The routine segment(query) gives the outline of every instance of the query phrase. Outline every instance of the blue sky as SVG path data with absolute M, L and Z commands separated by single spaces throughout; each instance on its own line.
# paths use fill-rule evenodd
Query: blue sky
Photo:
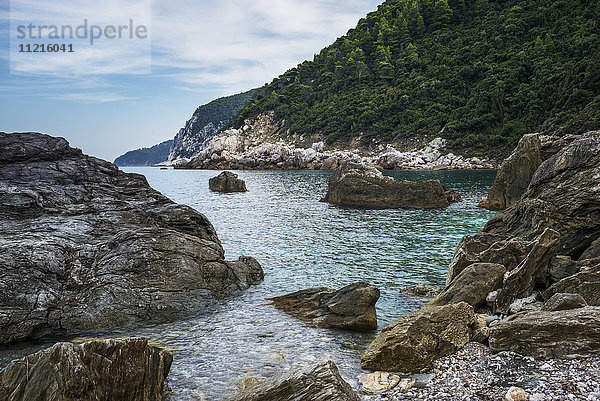
M 86 153 L 110 160 L 128 150 L 155 144 L 173 137 L 198 106 L 219 97 L 261 86 L 283 72 L 315 54 L 355 25 L 359 18 L 376 9 L 380 1 L 285 0 L 153 0 L 151 6 L 151 73 L 132 74 L 102 69 L 98 64 L 77 68 L 80 59 L 65 63 L 66 58 L 37 58 L 16 70 L 10 71 L 10 5 L 8 0 L 0 0 L 0 132 L 36 131 L 67 138 L 73 146 L 82 148 Z M 20 6 L 25 15 L 39 15 L 64 5 L 66 1 L 36 0 L 13 0 L 13 12 Z M 119 5 L 120 0 L 103 0 L 101 12 L 107 16 L 125 15 Z M 102 55 L 107 60 L 123 64 L 139 58 L 106 50 Z M 78 10 L 60 10 L 76 20 L 83 18 Z

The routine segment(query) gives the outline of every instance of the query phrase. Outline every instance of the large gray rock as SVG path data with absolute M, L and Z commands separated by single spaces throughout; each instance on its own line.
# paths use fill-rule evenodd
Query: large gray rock
M 505 239 L 498 236 L 485 233 L 481 233 L 474 236 L 465 236 L 460 242 L 450 263 L 447 279 L 448 284 L 467 267 L 475 263 L 492 263 L 504 265 L 507 271 L 511 271 L 518 266 L 531 250 L 533 243 L 517 237 Z
M 480 202 L 479 206 L 492 210 L 503 210 L 515 204 L 521 197 L 525 193 L 534 174 L 542 162 L 541 157 L 541 144 L 539 134 L 529 134 L 523 136 L 516 148 L 508 158 L 503 162 L 498 171 L 495 181 L 488 194 L 487 198 Z
M 581 295 L 589 305 L 600 306 L 600 260 L 596 265 L 583 268 L 580 272 L 564 279 L 554 284 L 542 294 L 545 299 L 549 299 L 556 294 L 561 293 L 568 293 Z
M 513 270 L 509 272 L 504 279 L 502 290 L 499 294 L 494 305 L 494 313 L 501 313 L 505 314 L 509 312 L 510 305 L 516 300 L 521 298 L 525 298 L 531 295 L 536 284 L 546 285 L 548 278 L 548 268 L 550 260 L 555 256 L 560 240 L 558 232 L 551 229 L 546 229 L 534 242 L 532 249 L 525 259 Z
M 300 370 L 252 388 L 247 392 L 235 397 L 228 399 L 228 401 L 349 401 L 359 401 L 359 397 L 354 392 L 348 383 L 346 383 L 340 375 L 336 365 L 331 361 L 327 361 L 319 363 L 315 366 L 308 369 Z
M 59 343 L 50 348 L 12 362 L 0 372 L 0 399 L 14 401 L 106 401 L 117 400 L 140 401 L 157 401 L 161 399 L 165 380 L 170 369 L 172 356 L 170 352 L 148 344 L 148 340 L 144 338 L 130 338 L 126 339 L 95 340 L 78 345 L 70 343 Z
M 600 131 L 594 131 L 581 136 L 581 138 L 569 143 L 557 153 L 542 163 L 534 175 L 527 190 L 519 202 L 492 219 L 484 227 L 483 232 L 502 236 L 506 238 L 516 236 L 531 240 L 539 235 L 548 227 L 559 232 L 561 238 L 558 254 L 569 256 L 576 260 L 598 237 L 600 230 L 600 208 L 597 201 L 600 197 Z
M 71 148 L 66 140 L 39 134 L 0 134 L 0 343 L 41 337 L 50 334 L 65 334 L 99 330 L 109 330 L 131 324 L 170 321 L 202 311 L 213 300 L 244 289 L 263 277 L 262 269 L 253 258 L 242 258 L 236 262 L 225 262 L 223 249 L 213 227 L 205 216 L 189 207 L 176 204 L 150 187 L 142 175 L 124 173 L 113 164 L 85 155 L 79 150 Z
M 375 168 L 359 163 L 349 161 L 344 163 L 330 176 L 328 191 L 322 201 L 332 203 L 349 206 L 371 208 L 416 208 L 420 209 L 445 208 L 452 202 L 461 201 L 458 192 L 447 189 L 437 180 L 428 180 L 416 182 L 408 181 L 397 181 L 390 177 L 383 176 L 381 172 Z
M 464 301 L 476 309 L 484 303 L 488 294 L 502 287 L 503 279 L 506 269 L 504 265 L 489 263 L 476 263 L 469 266 L 465 269 L 438 295 L 428 304 L 432 306 L 441 306 Z
M 556 293 L 549 299 L 544 304 L 541 310 L 544 311 L 557 311 L 574 309 L 584 307 L 588 305 L 584 298 L 578 294 L 560 293 Z
M 367 348 L 362 355 L 361 364 L 362 368 L 371 370 L 413 372 L 419 371 L 436 359 L 453 353 L 460 349 L 471 340 L 472 329 L 475 319 L 473 307 L 465 302 L 441 306 L 427 306 L 422 309 L 402 318 L 397 322 L 386 327 Z
M 244 180 L 238 178 L 237 174 L 227 171 L 226 171 L 215 177 L 211 178 L 209 181 L 209 187 L 212 191 L 223 192 L 246 192 L 247 190 L 246 185 Z
M 542 311 L 515 315 L 506 320 L 492 326 L 490 332 L 489 343 L 492 351 L 513 351 L 523 355 L 527 355 L 543 359 L 568 357 L 574 355 L 581 355 L 600 354 L 600 307 L 590 306 L 581 308 L 552 312 Z
M 600 238 L 599 238 L 593 242 L 582 254 L 579 259 L 579 261 L 583 261 L 589 259 L 600 258 Z
M 330 288 L 318 288 L 303 290 L 290 294 L 269 299 L 273 302 L 276 307 L 310 324 L 321 327 L 347 329 L 363 331 L 377 330 L 377 319 L 375 305 L 380 295 L 379 289 L 364 282 L 360 282 L 345 287 L 337 291 Z

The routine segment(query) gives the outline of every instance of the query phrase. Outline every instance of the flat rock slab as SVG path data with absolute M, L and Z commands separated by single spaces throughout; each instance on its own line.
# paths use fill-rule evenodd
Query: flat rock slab
M 332 361 L 325 361 L 307 369 L 296 371 L 255 387 L 247 392 L 227 400 L 230 401 L 341 401 L 360 401 L 359 397 L 352 389 L 349 384 L 342 379 L 336 366 Z
M 516 315 L 492 327 L 490 331 L 489 343 L 492 351 L 513 351 L 523 355 L 527 355 L 543 359 L 568 357 L 574 355 L 600 355 L 600 307 L 591 306 L 581 308 L 552 312 L 542 311 Z
M 397 322 L 386 327 L 367 348 L 362 355 L 361 365 L 364 369 L 380 371 L 396 371 L 409 373 L 418 372 L 436 359 L 456 352 L 471 340 L 472 326 L 475 321 L 474 308 L 465 302 L 442 306 L 427 306 L 422 309 L 402 318 Z
M 117 400 L 140 401 L 157 401 L 161 399 L 165 380 L 172 364 L 172 355 L 169 351 L 150 345 L 145 338 L 95 340 L 78 345 L 71 343 L 59 343 L 54 346 L 13 362 L 0 372 L 0 399 L 15 401 L 106 401 Z
M 247 192 L 246 184 L 244 180 L 238 178 L 237 174 L 227 171 L 222 173 L 218 176 L 210 179 L 209 182 L 209 186 L 210 190 L 220 192 Z
M 268 299 L 273 302 L 274 306 L 310 324 L 321 327 L 345 329 L 363 331 L 377 330 L 377 319 L 375 305 L 380 295 L 379 289 L 364 282 L 360 282 L 345 287 L 337 291 L 326 287 L 303 290 L 290 294 Z
M 451 203 L 460 201 L 460 193 L 445 188 L 438 180 L 428 180 L 416 182 L 410 181 L 397 181 L 390 177 L 386 177 L 376 168 L 353 162 L 345 162 L 330 176 L 328 191 L 322 201 L 341 205 L 366 208 L 411 208 L 420 209 L 447 208 Z
M 203 310 L 214 300 L 245 289 L 264 277 L 260 265 L 252 258 L 242 258 L 234 262 L 225 261 L 222 246 L 212 225 L 204 215 L 189 207 L 177 204 L 150 187 L 143 175 L 122 173 L 114 164 L 83 154 L 80 150 L 71 148 L 65 139 L 39 134 L 0 134 L 0 344 L 50 335 L 61 335 L 120 328 L 124 326 L 169 321 L 190 316 Z

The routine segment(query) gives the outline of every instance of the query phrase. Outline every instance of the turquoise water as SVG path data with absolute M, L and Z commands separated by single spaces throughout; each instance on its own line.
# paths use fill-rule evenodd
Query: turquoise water
M 371 341 L 375 333 L 356 333 L 310 327 L 272 307 L 265 298 L 311 287 L 326 286 L 336 288 L 358 281 L 367 281 L 382 290 L 377 309 L 380 328 L 422 305 L 424 301 L 403 296 L 398 292 L 406 285 L 421 283 L 443 286 L 449 261 L 462 235 L 476 233 L 493 214 L 476 207 L 493 182 L 495 171 L 434 171 L 385 172 L 398 179 L 439 179 L 446 185 L 461 192 L 464 201 L 443 210 L 364 210 L 339 207 L 319 202 L 326 192 L 330 171 L 242 171 L 238 173 L 247 183 L 248 193 L 225 194 L 209 192 L 208 179 L 220 173 L 213 171 L 162 170 L 155 168 L 126 168 L 126 172 L 144 173 L 150 185 L 175 201 L 192 206 L 206 215 L 215 227 L 229 260 L 235 260 L 240 255 L 256 256 L 266 273 L 265 281 L 236 296 L 215 303 L 214 307 L 192 319 L 111 334 L 111 336 L 146 336 L 169 347 L 173 351 L 174 360 L 169 379 L 170 401 L 219 400 L 235 394 L 242 379 L 262 380 L 287 369 L 311 364 L 323 358 L 333 358 L 346 380 L 356 388 L 361 350 Z M 0 351 L 0 366 L 49 345 L 20 344 Z
M 149 328 L 132 334 L 143 334 L 166 343 L 174 349 L 175 359 L 169 379 L 175 400 L 198 399 L 203 394 L 210 399 L 219 399 L 234 394 L 241 379 L 248 377 L 264 378 L 296 365 L 306 365 L 328 355 L 335 360 L 346 380 L 356 386 L 361 351 L 374 335 L 312 328 L 276 310 L 266 302 L 265 298 L 311 287 L 326 286 L 337 288 L 358 281 L 367 281 L 382 290 L 377 308 L 380 327 L 419 307 L 423 301 L 402 296 L 399 292 L 403 286 L 420 283 L 444 286 L 447 267 L 456 246 L 463 235 L 476 233 L 493 214 L 476 207 L 493 182 L 495 171 L 425 171 L 385 172 L 397 179 L 438 179 L 447 186 L 461 192 L 464 201 L 445 210 L 363 210 L 340 207 L 319 202 L 326 192 L 330 172 L 314 171 L 245 171 L 237 172 L 247 183 L 248 193 L 225 194 L 209 192 L 208 180 L 219 173 L 214 171 L 163 170 L 152 168 L 130 168 L 125 171 L 143 173 L 151 185 L 175 201 L 189 205 L 204 213 L 214 225 L 229 259 L 242 255 L 254 256 L 261 262 L 266 275 L 265 281 L 242 294 L 219 303 L 212 312 L 188 321 Z

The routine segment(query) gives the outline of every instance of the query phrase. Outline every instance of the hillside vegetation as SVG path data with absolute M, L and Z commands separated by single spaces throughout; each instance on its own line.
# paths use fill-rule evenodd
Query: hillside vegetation
M 285 119 L 292 133 L 321 133 L 329 144 L 343 145 L 360 136 L 363 145 L 370 145 L 374 137 L 381 142 L 395 143 L 417 135 L 441 133 L 454 147 L 475 154 L 501 153 L 512 147 L 524 133 L 538 131 L 579 131 L 600 127 L 600 2 L 579 0 L 388 0 L 359 22 L 356 27 L 314 57 L 285 73 L 263 88 L 238 119 L 237 124 L 264 111 L 275 110 L 277 119 Z
M 166 161 L 169 155 L 170 150 L 174 140 L 168 140 L 152 147 L 139 149 L 130 151 L 117 158 L 114 163 L 119 166 L 151 166 Z

